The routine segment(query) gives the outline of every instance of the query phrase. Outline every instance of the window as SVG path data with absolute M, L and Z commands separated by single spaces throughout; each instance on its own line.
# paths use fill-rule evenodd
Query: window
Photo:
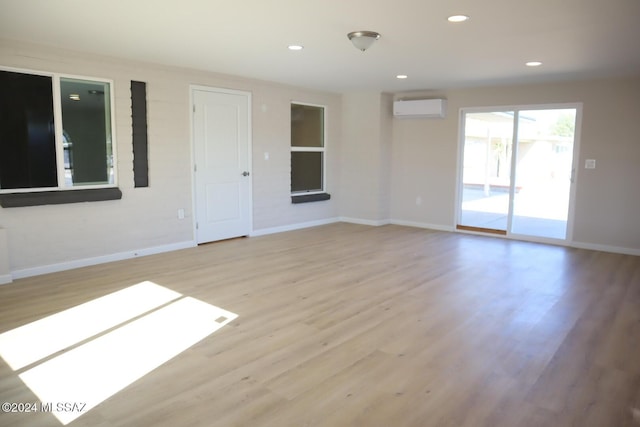
M 318 194 L 325 191 L 325 121 L 324 117 L 325 107 L 301 104 L 291 104 L 291 189 L 292 195 Z
M 0 70 L 0 193 L 16 193 L 87 188 L 115 187 L 116 181 L 113 136 L 111 83 L 105 80 L 72 78 L 55 75 L 42 75 Z

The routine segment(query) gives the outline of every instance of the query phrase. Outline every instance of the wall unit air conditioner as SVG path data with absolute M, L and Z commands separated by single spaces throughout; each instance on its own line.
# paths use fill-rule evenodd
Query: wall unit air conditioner
M 406 100 L 394 101 L 393 106 L 393 115 L 397 118 L 444 118 L 446 111 L 446 99 L 423 99 L 421 100 Z

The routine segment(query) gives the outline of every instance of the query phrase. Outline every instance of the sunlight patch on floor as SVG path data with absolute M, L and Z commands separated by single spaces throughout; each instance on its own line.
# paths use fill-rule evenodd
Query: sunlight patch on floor
M 17 370 L 34 362 L 97 334 L 154 309 L 149 313 L 24 371 L 18 375 L 44 404 L 53 403 L 52 414 L 65 425 L 235 319 L 239 315 L 190 297 L 183 297 L 178 293 L 150 282 L 144 282 L 2 334 L 0 355 Z M 58 403 L 77 403 L 81 409 L 55 411 Z M 43 348 L 38 348 L 38 340 L 43 340 Z M 53 338 L 46 337 L 47 333 L 54 334 Z
M 9 331 L 0 335 L 0 354 L 13 370 L 18 370 L 62 350 L 167 303 L 182 296 L 181 294 L 151 282 L 146 281 L 104 296 Z

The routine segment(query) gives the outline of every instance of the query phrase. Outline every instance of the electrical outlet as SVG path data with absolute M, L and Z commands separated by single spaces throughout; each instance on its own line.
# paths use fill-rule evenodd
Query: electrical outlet
M 185 210 L 183 208 L 179 208 L 181 209 L 178 209 L 178 214 L 177 212 L 178 219 L 182 219 L 181 220 L 185 218 Z
M 585 164 L 585 168 L 588 169 L 595 169 L 596 167 L 596 160 L 594 159 L 586 159 Z

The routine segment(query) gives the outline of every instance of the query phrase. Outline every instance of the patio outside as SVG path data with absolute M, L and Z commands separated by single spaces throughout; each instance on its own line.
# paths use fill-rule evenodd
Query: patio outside
M 513 212 L 510 233 L 558 239 L 566 239 L 573 152 L 573 126 L 575 122 L 575 109 L 541 110 L 521 111 L 519 115 Z M 460 225 L 506 231 L 508 227 L 509 201 L 511 186 L 514 112 L 491 112 L 487 113 L 470 113 L 466 115 L 463 180 Z

